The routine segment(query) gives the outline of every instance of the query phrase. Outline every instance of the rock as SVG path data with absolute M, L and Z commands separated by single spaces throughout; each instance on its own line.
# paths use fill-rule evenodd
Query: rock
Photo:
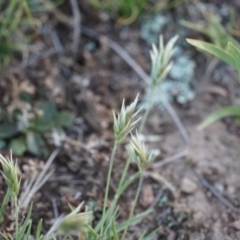
M 240 231 L 240 221 L 235 221 L 231 224 L 235 229 Z
M 153 191 L 152 186 L 148 184 L 149 185 L 145 185 L 142 190 L 142 194 L 141 203 L 142 206 L 147 207 L 154 201 L 154 195 Z
M 181 184 L 181 190 L 183 193 L 190 194 L 194 193 L 197 189 L 197 184 L 190 179 L 186 177 L 184 177 Z

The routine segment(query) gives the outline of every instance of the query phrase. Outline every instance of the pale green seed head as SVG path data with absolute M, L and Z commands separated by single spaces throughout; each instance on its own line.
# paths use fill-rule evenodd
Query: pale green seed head
M 20 181 L 18 178 L 18 170 L 17 163 L 14 163 L 12 159 L 12 154 L 10 155 L 10 159 L 8 159 L 4 158 L 0 153 L 0 162 L 2 166 L 3 170 L 2 174 L 11 192 L 13 197 L 17 197 L 19 193 L 20 189 Z
M 176 36 L 170 39 L 165 48 L 163 42 L 163 37 L 161 36 L 160 35 L 159 48 L 158 50 L 155 44 L 153 44 L 152 49 L 150 52 L 151 60 L 152 63 L 151 76 L 152 83 L 151 84 L 152 88 L 156 88 L 167 76 L 172 67 L 172 62 L 170 61 L 175 51 L 174 45 L 178 38 L 178 36 Z
M 131 135 L 131 139 L 130 144 L 128 148 L 129 156 L 135 161 L 136 161 L 139 167 L 139 170 L 143 173 L 155 159 L 156 157 L 156 152 L 154 151 L 148 152 L 147 148 L 143 141 L 140 140 L 140 137 L 137 131 L 136 132 L 135 136 Z
M 140 117 L 138 120 L 134 121 L 135 117 L 136 117 L 140 110 L 136 111 L 136 109 L 138 101 L 138 96 L 139 96 L 138 94 L 134 101 L 129 106 L 125 107 L 125 103 L 124 99 L 123 102 L 121 110 L 117 115 L 113 112 L 114 124 L 113 126 L 116 143 L 119 144 L 124 141 L 126 137 L 140 119 Z
M 79 213 L 80 208 L 81 208 L 83 203 L 82 202 L 79 206 L 70 213 L 63 218 L 59 224 L 58 229 L 57 227 L 57 232 L 61 234 L 69 234 L 78 235 L 80 231 L 82 233 L 87 231 L 87 225 L 92 219 L 92 212 L 83 212 Z

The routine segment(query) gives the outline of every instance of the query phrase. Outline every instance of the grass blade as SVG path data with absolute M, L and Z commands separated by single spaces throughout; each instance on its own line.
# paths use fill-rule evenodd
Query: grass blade
M 231 55 L 232 55 L 236 62 L 238 72 L 239 78 L 240 81 L 240 51 L 233 43 L 229 42 L 228 43 L 228 50 Z
M 42 229 L 42 227 L 43 219 L 40 219 L 40 220 L 37 227 L 36 236 L 36 240 L 39 240 L 41 235 Z
M 240 117 L 240 107 L 236 106 L 229 106 L 231 107 L 227 107 L 217 110 L 219 111 L 216 111 L 211 114 L 202 122 L 198 128 L 201 129 L 205 128 L 215 122 L 226 117 Z
M 151 213 L 152 213 L 153 210 L 151 209 L 149 210 L 148 210 L 133 217 L 130 222 L 129 226 L 132 226 L 138 223 L 147 216 Z M 123 222 L 117 226 L 117 232 L 119 232 L 125 229 L 127 222 L 127 220 Z
M 191 39 L 186 39 L 186 41 L 190 44 L 203 51 L 205 51 L 211 54 L 227 63 L 236 69 L 237 69 L 236 61 L 235 60 L 233 56 L 228 53 L 228 52 L 224 50 L 219 47 L 218 47 L 213 44 L 208 43 L 203 41 Z
M 32 202 L 29 208 L 28 213 L 21 228 L 20 229 L 18 236 L 16 236 L 17 240 L 22 240 L 25 232 L 27 228 L 30 223 L 29 222 L 31 216 L 33 203 Z

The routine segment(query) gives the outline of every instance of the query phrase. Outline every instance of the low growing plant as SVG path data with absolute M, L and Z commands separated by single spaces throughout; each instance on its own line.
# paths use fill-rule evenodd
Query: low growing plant
M 20 240 L 24 239 L 28 240 L 32 239 L 39 240 L 45 240 L 56 239 L 56 237 L 63 237 L 60 239 L 66 239 L 70 236 L 79 236 L 79 231 L 84 232 L 87 230 L 88 223 L 92 220 L 92 212 L 79 212 L 83 204 L 82 202 L 75 210 L 70 205 L 71 212 L 67 215 L 58 219 L 47 234 L 43 235 L 42 228 L 43 221 L 41 218 L 39 221 L 35 235 L 35 236 L 32 235 L 33 233 L 31 216 L 32 212 L 33 204 L 29 206 L 26 216 L 22 217 L 21 210 L 19 206 L 19 195 L 21 186 L 20 185 L 20 180 L 18 176 L 18 167 L 16 162 L 14 162 L 11 155 L 9 159 L 7 159 L 0 155 L 0 163 L 3 169 L 2 174 L 7 185 L 7 191 L 2 201 L 0 208 L 0 224 L 4 223 L 4 218 L 6 213 L 7 205 L 12 204 L 12 207 L 14 215 L 14 227 L 15 233 L 11 236 L 0 231 L 1 239 L 10 240 Z
M 161 10 L 175 7 L 178 5 L 182 4 L 188 0 L 172 0 L 174 1 L 165 0 L 157 1 L 153 3 L 149 3 L 149 1 L 147 0 L 89 0 L 90 4 L 96 8 L 108 13 L 109 14 L 113 17 L 118 19 L 118 22 L 122 24 L 130 24 L 136 20 L 145 10 L 149 10 L 152 12 L 157 12 Z
M 23 95 L 26 97 L 21 99 L 21 95 L 19 100 L 20 102 L 19 106 L 14 106 L 10 113 L 1 112 L 0 127 L 0 143 L 2 148 L 7 147 L 11 148 L 13 152 L 17 155 L 22 155 L 26 152 L 29 152 L 37 156 L 45 156 L 49 155 L 46 138 L 51 137 L 51 133 L 54 131 L 63 132 L 63 129 L 70 126 L 73 122 L 74 117 L 72 113 L 68 111 L 58 111 L 56 105 L 51 102 L 45 101 L 34 104 L 31 100 L 31 95 Z
M 30 42 L 33 35 L 29 34 L 30 30 L 34 30 L 35 27 L 41 25 L 42 21 L 41 18 L 33 17 L 38 13 L 40 14 L 47 11 L 49 8 L 45 7 L 46 0 L 43 1 L 39 0 L 2 0 L 0 4 L 0 62 L 4 63 L 8 62 L 11 54 L 15 51 L 26 51 L 26 43 Z M 62 1 L 54 1 L 54 6 L 59 5 Z
M 211 54 L 230 65 L 237 70 L 239 75 L 239 80 L 240 78 L 240 48 L 235 45 L 231 42 L 228 42 L 227 47 L 222 48 L 213 44 L 197 40 L 191 39 L 187 39 L 187 42 L 199 49 L 203 51 Z M 204 128 L 217 121 L 223 118 L 230 117 L 236 117 L 240 120 L 240 107 L 238 106 L 228 106 L 230 107 L 225 107 L 218 110 L 218 111 L 214 112 L 211 114 L 201 123 L 200 128 Z

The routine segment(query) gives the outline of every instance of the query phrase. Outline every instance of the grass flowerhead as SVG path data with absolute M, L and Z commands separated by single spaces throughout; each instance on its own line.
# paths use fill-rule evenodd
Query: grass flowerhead
M 114 112 L 113 111 L 114 124 L 113 128 L 114 130 L 115 140 L 117 144 L 119 144 L 124 141 L 124 140 L 129 133 L 131 132 L 135 125 L 140 119 L 140 118 L 134 121 L 135 117 L 136 117 L 140 110 L 136 111 L 136 109 L 138 101 L 138 96 L 140 95 L 137 95 L 137 97 L 135 99 L 129 106 L 125 107 L 125 101 L 123 100 L 121 111 L 116 116 Z
M 131 135 L 131 140 L 128 151 L 129 151 L 130 156 L 138 165 L 141 172 L 142 174 L 154 160 L 156 157 L 155 151 L 148 152 L 146 145 L 140 139 L 138 132 L 136 130 L 136 134 L 135 136 Z
M 178 36 L 176 36 L 170 39 L 166 46 L 164 46 L 163 42 L 163 38 L 164 37 L 160 36 L 159 45 L 159 50 L 155 44 L 153 44 L 152 49 L 150 52 L 151 59 L 152 65 L 151 74 L 152 84 L 152 88 L 156 88 L 166 77 L 171 69 L 173 64 L 172 65 L 171 59 L 175 51 L 174 45 L 178 38 Z
M 0 162 L 2 166 L 3 170 L 2 173 L 4 178 L 13 197 L 17 197 L 19 193 L 20 187 L 20 181 L 18 178 L 18 171 L 17 164 L 13 162 L 12 158 L 12 154 L 10 155 L 10 159 L 8 159 L 4 158 L 0 153 Z
M 79 206 L 70 213 L 64 217 L 63 218 L 60 222 L 57 228 L 57 232 L 60 234 L 67 234 L 78 235 L 81 231 L 81 233 L 86 232 L 88 223 L 92 220 L 92 212 L 79 212 L 83 204 L 82 202 Z

